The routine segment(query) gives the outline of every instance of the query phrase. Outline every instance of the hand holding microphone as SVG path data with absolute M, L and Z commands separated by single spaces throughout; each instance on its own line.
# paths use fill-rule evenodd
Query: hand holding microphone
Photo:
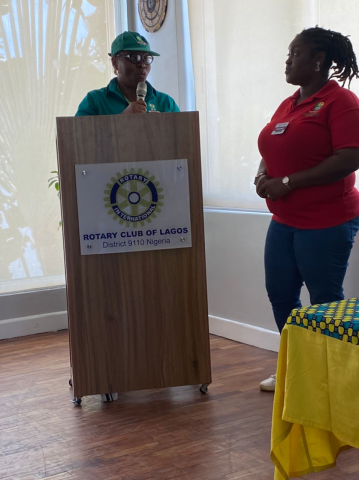
M 145 100 L 145 99 L 147 92 L 147 84 L 144 82 L 139 82 L 137 86 L 136 92 L 137 98 L 137 102 L 141 102 L 141 105 L 146 105 Z M 159 113 L 161 112 L 155 111 L 151 111 L 147 113 Z
M 136 93 L 137 100 L 134 102 L 130 103 L 130 104 L 123 112 L 123 114 L 131 113 L 132 114 L 147 113 L 147 106 L 145 102 L 145 98 L 147 93 L 147 84 L 144 82 L 139 82 L 137 86 Z
M 130 105 L 121 113 L 126 114 L 140 114 L 147 113 L 147 109 L 146 104 L 143 100 L 137 100 L 137 101 L 130 103 Z

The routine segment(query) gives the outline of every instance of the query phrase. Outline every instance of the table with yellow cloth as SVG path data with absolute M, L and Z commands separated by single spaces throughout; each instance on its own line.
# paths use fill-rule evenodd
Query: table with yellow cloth
M 359 323 L 359 298 L 346 300 L 308 307 L 293 310 L 282 332 L 278 359 L 276 387 L 273 410 L 271 448 L 271 458 L 275 466 L 274 480 L 281 480 L 301 476 L 333 467 L 340 452 L 351 447 L 359 448 L 359 347 L 358 343 Z

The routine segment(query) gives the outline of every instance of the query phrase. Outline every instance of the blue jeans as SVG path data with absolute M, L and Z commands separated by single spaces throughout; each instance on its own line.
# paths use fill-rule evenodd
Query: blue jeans
M 292 309 L 301 307 L 300 294 L 304 282 L 308 288 L 311 304 L 318 304 L 341 300 L 344 298 L 342 286 L 355 236 L 359 228 L 359 216 L 338 226 L 321 229 L 301 229 L 288 226 L 272 220 L 267 233 L 265 248 L 265 269 L 266 287 L 278 329 L 281 332 Z

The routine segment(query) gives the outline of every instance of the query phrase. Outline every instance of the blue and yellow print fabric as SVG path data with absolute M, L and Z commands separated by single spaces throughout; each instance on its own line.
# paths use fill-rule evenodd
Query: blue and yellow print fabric
M 359 298 L 352 298 L 345 300 L 295 309 L 291 313 L 287 320 L 287 324 L 297 325 L 306 329 L 332 337 L 345 342 L 349 342 L 355 345 L 359 344 Z

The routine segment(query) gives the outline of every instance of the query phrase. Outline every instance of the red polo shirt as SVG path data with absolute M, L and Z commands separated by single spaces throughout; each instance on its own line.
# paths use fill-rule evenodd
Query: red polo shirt
M 336 81 L 330 80 L 321 90 L 298 105 L 295 104 L 299 94 L 299 90 L 292 96 L 283 101 L 268 124 L 263 129 L 258 138 L 259 150 L 265 162 L 268 175 L 272 177 L 284 177 L 313 167 L 332 155 L 336 150 L 346 148 L 359 148 L 359 98 L 349 90 L 340 87 Z M 309 229 L 326 228 L 341 224 L 354 218 L 359 215 L 359 193 L 355 188 L 355 172 L 343 179 L 328 185 L 294 189 L 276 201 L 267 200 L 268 209 L 273 213 L 273 220 L 298 228 Z M 271 135 L 277 124 L 289 122 L 283 134 Z

